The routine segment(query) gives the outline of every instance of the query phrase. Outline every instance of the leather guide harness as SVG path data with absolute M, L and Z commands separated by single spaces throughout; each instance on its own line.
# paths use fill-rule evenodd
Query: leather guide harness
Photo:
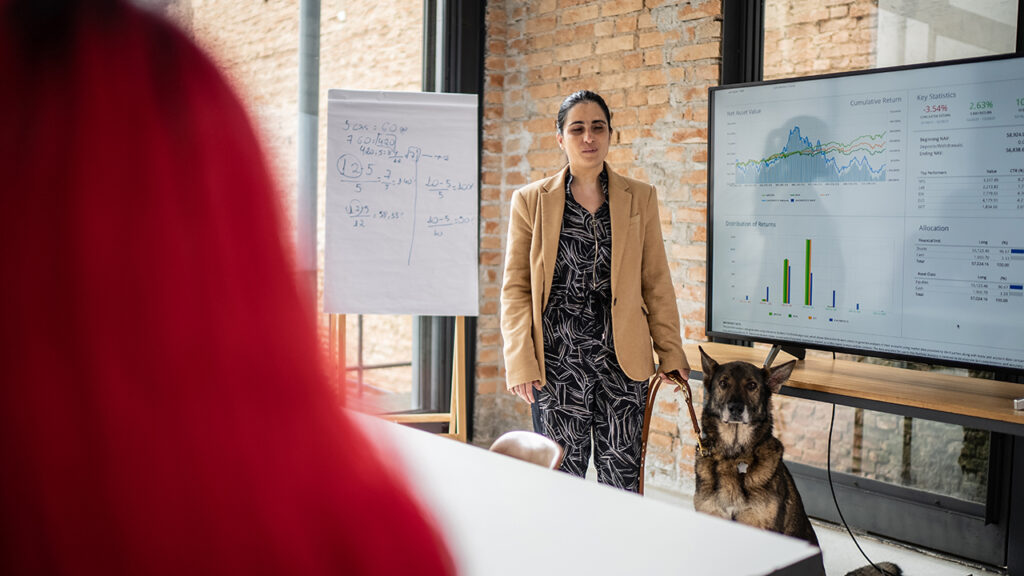
M 680 378 L 673 372 L 663 377 L 659 376 L 652 381 L 647 396 L 647 402 L 642 430 L 640 473 L 638 491 L 642 496 L 644 488 L 645 464 L 649 431 L 653 414 L 654 400 L 662 382 L 666 378 L 677 385 L 677 389 L 683 393 L 689 413 L 697 445 L 697 451 L 702 456 L 710 456 L 710 450 L 704 447 L 698 419 L 693 406 L 692 392 L 687 381 Z

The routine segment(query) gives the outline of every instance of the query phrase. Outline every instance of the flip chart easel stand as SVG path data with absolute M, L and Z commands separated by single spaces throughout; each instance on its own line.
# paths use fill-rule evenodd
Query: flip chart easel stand
M 465 316 L 457 316 L 454 334 L 453 359 L 450 408 L 448 412 L 406 414 L 381 414 L 377 416 L 390 421 L 405 424 L 438 423 L 448 423 L 448 431 L 444 435 L 462 442 L 467 442 L 466 425 L 465 322 Z M 331 379 L 339 394 L 345 394 L 345 348 L 346 340 L 345 315 L 331 313 L 330 318 L 329 338 L 331 351 Z
M 448 436 L 466 441 L 465 317 L 479 314 L 479 153 L 476 143 L 479 132 L 478 95 L 423 92 L 347 90 L 328 90 L 323 311 L 331 314 L 331 373 L 340 393 L 346 392 L 345 313 L 456 317 L 450 410 L 443 413 L 379 415 L 384 419 L 404 423 L 448 423 Z
M 328 314 L 329 320 L 329 356 L 328 360 L 329 372 L 328 376 L 330 384 L 334 387 L 335 391 L 343 403 L 345 398 L 346 370 L 346 314 Z

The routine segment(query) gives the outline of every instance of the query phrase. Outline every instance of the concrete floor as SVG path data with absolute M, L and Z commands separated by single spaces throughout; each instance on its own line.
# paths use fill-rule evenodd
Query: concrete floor
M 869 536 L 855 535 L 861 547 L 873 562 L 893 562 L 900 566 L 905 576 L 995 576 L 1001 573 L 956 559 Z M 841 576 L 868 563 L 862 555 L 846 530 L 842 526 L 814 520 L 813 524 L 818 538 L 828 576 Z M 692 508 L 692 500 L 688 495 L 676 493 L 647 486 L 644 497 Z

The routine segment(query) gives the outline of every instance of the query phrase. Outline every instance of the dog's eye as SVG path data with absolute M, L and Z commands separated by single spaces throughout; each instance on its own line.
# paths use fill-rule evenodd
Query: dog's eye
M 756 390 L 758 386 L 757 382 L 753 381 L 749 381 L 746 385 L 747 390 L 752 392 Z
M 728 387 L 729 383 L 725 380 L 723 379 L 718 382 L 720 388 L 724 389 Z

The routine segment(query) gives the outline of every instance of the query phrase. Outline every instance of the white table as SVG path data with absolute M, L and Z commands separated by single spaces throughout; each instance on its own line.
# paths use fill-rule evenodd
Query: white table
M 373 438 L 385 457 L 406 469 L 404 475 L 442 530 L 462 576 L 623 575 L 812 575 L 821 576 L 820 550 L 803 541 L 741 525 L 553 471 L 432 434 L 358 414 L 354 416 Z

